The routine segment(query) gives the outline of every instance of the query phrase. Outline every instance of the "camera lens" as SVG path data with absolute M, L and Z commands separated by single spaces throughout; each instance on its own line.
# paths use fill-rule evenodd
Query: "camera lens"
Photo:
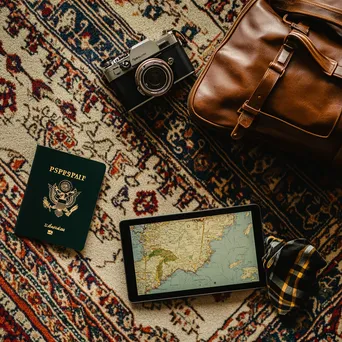
M 147 60 L 140 64 L 136 71 L 135 77 L 137 86 L 142 93 L 146 95 L 153 96 L 160 96 L 166 93 L 170 89 L 173 84 L 173 73 L 169 65 L 163 60 L 155 58 L 152 58 Z
M 146 86 L 150 89 L 154 90 L 158 90 L 162 88 L 165 84 L 167 80 L 167 75 L 165 71 L 165 70 L 158 66 L 150 66 L 152 67 L 146 69 L 145 73 L 143 75 L 143 81 Z

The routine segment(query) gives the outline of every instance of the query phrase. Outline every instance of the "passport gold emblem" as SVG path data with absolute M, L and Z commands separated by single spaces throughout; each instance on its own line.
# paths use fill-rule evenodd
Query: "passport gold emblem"
M 49 188 L 49 200 L 45 196 L 43 202 L 43 206 L 50 211 L 53 209 L 56 216 L 59 217 L 63 216 L 63 212 L 68 217 L 74 212 L 78 209 L 78 204 L 75 205 L 77 196 L 78 197 L 81 192 L 78 192 L 76 188 L 74 188 L 71 182 L 67 180 L 62 180 L 58 185 L 54 184 L 48 184 Z M 49 202 L 50 199 L 52 203 Z

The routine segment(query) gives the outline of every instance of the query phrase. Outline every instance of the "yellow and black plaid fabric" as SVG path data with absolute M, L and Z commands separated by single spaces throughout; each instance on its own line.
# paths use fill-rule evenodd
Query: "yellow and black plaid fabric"
M 308 243 L 306 239 L 298 239 L 287 242 L 286 241 L 270 236 L 265 240 L 266 252 L 263 258 L 263 265 L 266 272 L 267 284 L 269 297 L 272 303 L 276 308 L 279 314 L 283 315 L 287 314 L 290 310 L 301 305 L 310 295 L 314 287 L 317 283 L 316 274 L 318 270 L 326 265 L 324 260 L 313 246 Z

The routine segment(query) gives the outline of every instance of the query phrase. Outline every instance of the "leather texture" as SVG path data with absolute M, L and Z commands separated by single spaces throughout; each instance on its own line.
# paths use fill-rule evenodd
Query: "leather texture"
M 332 162 L 336 165 L 342 166 L 342 120 L 341 116 L 342 104 L 342 0 L 250 0 L 240 14 L 235 23 L 211 58 L 190 92 L 188 103 L 189 110 L 193 117 L 209 127 L 230 131 L 232 139 L 239 139 L 255 131 L 269 137 L 281 144 L 285 149 L 303 153 Z

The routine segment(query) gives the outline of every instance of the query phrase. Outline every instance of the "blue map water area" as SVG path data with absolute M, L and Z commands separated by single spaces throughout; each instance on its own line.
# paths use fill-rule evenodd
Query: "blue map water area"
M 252 218 L 251 214 L 247 216 L 245 211 L 244 213 L 235 214 L 237 218 L 234 225 L 225 228 L 223 236 L 221 240 L 215 240 L 211 242 L 211 246 L 213 253 L 209 261 L 200 268 L 195 273 L 178 270 L 160 285 L 159 288 L 149 291 L 148 294 L 177 291 L 197 288 L 212 287 L 236 284 L 247 283 L 253 281 L 249 278 L 245 279 L 241 279 L 243 272 L 243 268 L 248 267 L 258 267 L 257 262 L 257 258 L 255 249 L 254 234 L 253 228 L 251 228 L 248 235 L 244 235 L 244 231 L 252 222 Z M 232 269 L 228 266 L 239 260 L 243 260 L 240 264 Z M 255 281 L 259 280 L 258 274 L 254 272 Z
M 143 257 L 143 246 L 140 240 L 141 234 L 142 233 L 144 229 L 144 225 L 137 225 L 133 227 L 135 228 L 130 230 L 131 234 L 132 246 L 133 251 L 133 255 L 134 261 L 140 261 Z

